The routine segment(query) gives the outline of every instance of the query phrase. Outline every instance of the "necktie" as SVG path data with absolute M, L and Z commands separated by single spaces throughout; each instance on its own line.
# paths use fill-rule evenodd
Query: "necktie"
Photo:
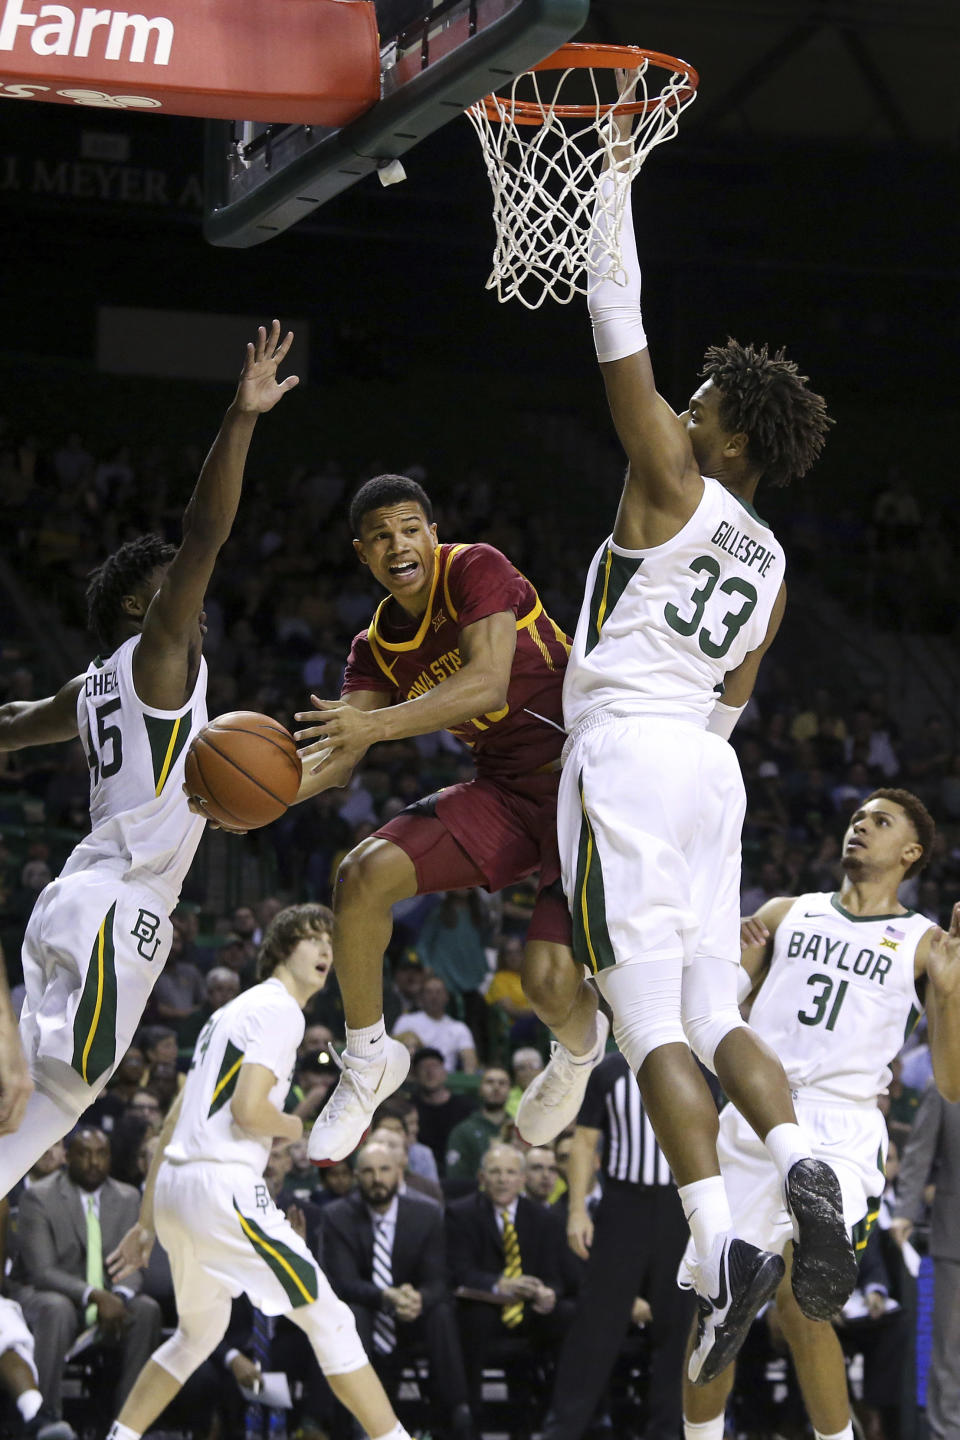
M 393 1285 L 392 1260 L 392 1248 L 387 1239 L 384 1217 L 376 1217 L 374 1221 L 373 1265 L 372 1275 L 373 1281 L 381 1291 Z M 374 1314 L 373 1331 L 373 1343 L 376 1350 L 384 1354 L 392 1352 L 396 1346 L 396 1322 L 393 1315 L 384 1310 L 379 1310 Z
M 509 1217 L 509 1211 L 505 1208 L 501 1213 L 503 1224 L 503 1245 L 505 1262 L 503 1274 L 505 1278 L 516 1278 L 523 1274 L 518 1238 L 515 1226 Z M 509 1328 L 514 1328 L 520 1324 L 523 1318 L 524 1306 L 522 1301 L 504 1306 L 501 1313 L 502 1322 Z
M 86 1214 L 86 1283 L 93 1289 L 104 1289 L 104 1282 L 102 1235 L 100 1222 L 96 1209 L 96 1203 L 93 1195 L 88 1195 Z M 97 1322 L 98 1311 L 95 1303 L 88 1303 L 85 1313 L 85 1325 L 90 1326 Z

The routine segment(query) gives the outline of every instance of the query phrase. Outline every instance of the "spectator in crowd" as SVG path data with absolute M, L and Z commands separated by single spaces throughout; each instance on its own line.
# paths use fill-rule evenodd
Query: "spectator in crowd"
M 181 1026 L 198 1012 L 204 1000 L 204 978 L 199 968 L 184 957 L 184 942 L 182 929 L 173 926 L 170 954 L 151 996 L 150 1013 L 165 1025 L 172 1025 L 178 1036 L 178 1043 L 184 1043 Z
M 219 963 L 236 974 L 241 991 L 248 989 L 256 982 L 256 947 L 235 932 L 229 932 L 223 937 L 219 955 Z
M 476 1108 L 476 1101 L 471 1097 L 451 1092 L 443 1054 L 436 1048 L 425 1046 L 418 1050 L 412 1058 L 411 1072 L 414 1088 L 414 1099 L 419 1119 L 419 1138 L 433 1152 L 440 1174 L 443 1174 L 448 1137 L 454 1126 Z
M 479 890 L 467 888 L 446 891 L 441 901 L 427 916 L 416 942 L 417 953 L 424 967 L 442 980 L 461 1008 L 466 1022 L 474 1035 L 484 1035 L 486 1016 L 481 990 L 490 973 L 485 950 L 490 924 Z M 424 1043 L 438 1044 L 437 1039 L 424 1037 Z M 424 997 L 423 1006 L 426 1011 L 428 1000 Z
M 452 1201 L 447 1210 L 450 1267 L 454 1285 L 473 1293 L 459 1300 L 458 1313 L 472 1413 L 480 1414 L 482 1371 L 491 1356 L 502 1349 L 498 1341 L 522 1339 L 544 1364 L 551 1364 L 561 1337 L 564 1317 L 556 1311 L 561 1282 L 561 1231 L 555 1215 L 524 1197 L 524 1157 L 512 1146 L 496 1142 L 487 1152 L 482 1163 L 480 1191 Z
M 503 1067 L 494 1065 L 484 1068 L 479 1089 L 480 1106 L 455 1125 L 448 1135 L 445 1162 L 446 1179 L 456 1179 L 473 1183 L 478 1175 L 484 1155 L 494 1141 L 505 1139 L 504 1131 L 507 1121 L 506 1104 L 510 1091 L 510 1076 Z
M 428 1180 L 436 1182 L 439 1178 L 436 1160 L 431 1149 L 419 1141 L 419 1115 L 416 1104 L 406 1096 L 398 1093 L 388 1098 L 375 1112 L 374 1124 L 379 1126 L 385 1118 L 392 1117 L 399 1119 L 404 1128 L 407 1145 L 407 1163 L 410 1170 Z
M 357 1155 L 357 1190 L 324 1210 L 324 1254 L 328 1275 L 337 1294 L 349 1304 L 356 1318 L 360 1337 L 391 1398 L 395 1397 L 403 1365 L 423 1346 L 427 1350 L 430 1387 L 438 1414 L 430 1433 L 447 1437 L 472 1435 L 463 1362 L 446 1279 L 446 1247 L 441 1209 L 400 1194 L 401 1168 L 388 1146 L 368 1140 Z
M 85 1117 L 86 1121 L 103 1129 L 109 1136 L 117 1121 L 125 1112 L 130 1102 L 141 1087 L 146 1068 L 146 1060 L 138 1046 L 131 1046 L 125 1053 L 106 1086 L 87 1111 Z
M 41 1390 L 54 1416 L 62 1417 L 62 1380 L 65 1355 L 79 1332 L 91 1323 L 100 1326 L 100 1343 L 120 1350 L 116 1383 L 116 1404 L 121 1404 L 160 1337 L 160 1310 L 155 1300 L 140 1294 L 141 1276 L 133 1273 L 123 1286 L 109 1287 L 103 1261 L 137 1220 L 141 1201 L 137 1189 L 110 1179 L 111 1144 L 101 1130 L 79 1128 L 68 1143 L 66 1168 L 31 1186 L 21 1197 L 18 1227 L 18 1252 L 14 1271 L 15 1291 L 37 1341 L 36 1358 Z
M 546 1207 L 551 1205 L 558 1190 L 558 1172 L 555 1156 L 552 1149 L 541 1147 L 530 1147 L 524 1157 L 524 1192 L 527 1198 L 536 1204 Z
M 948 1103 L 932 1082 L 925 1092 L 901 1158 L 896 1205 L 890 1232 L 902 1247 L 923 1214 L 924 1189 L 935 1175 L 936 1183 L 931 1216 L 930 1252 L 934 1265 L 933 1345 L 927 1396 L 927 1423 L 931 1440 L 953 1440 L 960 1431 L 960 1206 L 956 1200 L 960 1187 L 960 1102 Z
M 310 1199 L 321 1208 L 335 1200 L 340 1199 L 351 1192 L 355 1185 L 355 1176 L 351 1160 L 342 1160 L 320 1168 L 310 1166 L 319 1177 L 319 1184 L 310 1195 Z
M 421 1045 L 439 1050 L 448 1071 L 459 1069 L 471 1074 L 477 1070 L 476 1043 L 468 1025 L 448 1015 L 449 993 L 443 980 L 438 976 L 427 976 L 422 987 L 422 1010 L 402 1015 L 395 1024 L 394 1036 L 411 1031 L 420 1038 Z
M 388 986 L 385 995 L 385 1007 L 389 1007 L 390 1013 L 387 1019 L 392 1033 L 398 1019 L 402 1016 L 422 1010 L 422 989 L 425 976 L 423 965 L 415 954 L 406 952 L 392 966 L 392 984 Z
M 157 1099 L 160 1105 L 162 1114 L 166 1115 L 184 1082 L 186 1076 L 177 1069 L 176 1063 L 168 1060 L 156 1060 L 151 1066 L 148 1080 L 145 1085 L 146 1091 Z
M 179 1040 L 184 1049 L 193 1049 L 203 1028 L 214 1013 L 240 993 L 240 983 L 238 975 L 226 966 L 218 965 L 209 970 L 204 980 L 203 1000 L 197 1010 L 188 1018 L 180 1022 L 178 1029 Z
M 178 1058 L 178 1040 L 175 1030 L 168 1026 L 156 1024 L 142 1027 L 139 1033 L 139 1041 L 146 1063 L 146 1067 L 141 1078 L 141 1087 L 145 1087 L 149 1084 L 151 1068 L 157 1061 L 167 1061 L 176 1065 Z
M 524 947 L 522 937 L 515 935 L 503 935 L 498 950 L 498 966 L 485 993 L 485 1000 L 492 1013 L 500 1019 L 507 1036 L 507 1042 L 511 1049 L 531 1044 L 537 1034 L 539 1022 L 535 1012 L 523 992 L 521 977 Z
M 511 1057 L 511 1068 L 513 1082 L 506 1106 L 507 1115 L 511 1120 L 515 1118 L 522 1095 L 532 1081 L 544 1069 L 544 1060 L 538 1049 L 532 1046 L 524 1046 L 514 1051 Z
M 384 1115 L 380 1120 L 375 1119 L 369 1139 L 386 1146 L 400 1169 L 400 1183 L 398 1194 L 408 1194 L 415 1199 L 419 1198 L 443 1205 L 443 1191 L 438 1180 L 430 1180 L 411 1171 L 408 1164 L 408 1146 L 406 1130 L 398 1116 Z

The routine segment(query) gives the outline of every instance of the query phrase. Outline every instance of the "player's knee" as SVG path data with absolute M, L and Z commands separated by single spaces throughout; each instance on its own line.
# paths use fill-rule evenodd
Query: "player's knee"
M 618 1046 L 636 1075 L 652 1051 L 667 1045 L 686 1043 L 681 1018 L 681 981 L 683 966 L 682 956 L 677 955 L 616 965 L 600 972 L 599 981 L 600 988 L 612 1011 L 614 1019 L 613 1033 Z
M 397 847 L 383 841 L 371 843 L 366 840 L 348 853 L 340 863 L 333 891 L 334 910 L 355 905 L 366 907 L 379 901 L 393 903 L 398 885 L 397 865 L 394 852 L 406 859 Z
M 700 1060 L 711 1072 L 716 1073 L 715 1058 L 718 1047 L 730 1032 L 745 1025 L 738 1008 L 734 1005 L 723 1007 L 715 1012 L 691 1016 L 683 1013 L 683 1030 L 687 1043 Z
M 182 1384 L 209 1356 L 225 1334 L 230 1316 L 230 1303 L 226 1301 L 201 1312 L 195 1312 L 181 1316 L 178 1328 L 170 1338 L 154 1352 L 152 1359 Z
M 364 1367 L 369 1361 L 359 1337 L 353 1313 L 343 1300 L 329 1298 L 322 1303 L 317 1302 L 296 1308 L 290 1312 L 288 1318 L 304 1331 L 324 1374 L 330 1376 L 349 1373 Z

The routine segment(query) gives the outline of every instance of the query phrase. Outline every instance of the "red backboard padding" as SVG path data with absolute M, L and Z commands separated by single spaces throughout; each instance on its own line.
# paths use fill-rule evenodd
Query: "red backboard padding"
M 360 116 L 380 98 L 379 53 L 374 0 L 131 0 L 105 0 L 87 5 L 78 0 L 0 0 L 0 98 L 28 98 L 77 105 L 231 119 L 237 118 L 339 127 Z M 107 8 L 113 3 L 130 5 L 128 10 Z

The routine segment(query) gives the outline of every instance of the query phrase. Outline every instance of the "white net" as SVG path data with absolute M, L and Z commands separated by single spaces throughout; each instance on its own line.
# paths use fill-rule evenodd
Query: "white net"
M 493 193 L 496 240 L 492 271 L 485 288 L 495 290 L 500 303 L 515 298 L 529 309 L 537 309 L 548 296 L 562 305 L 589 292 L 601 274 L 616 277 L 622 263 L 616 240 L 624 207 L 629 202 L 630 184 L 652 148 L 676 135 L 680 113 L 696 98 L 696 75 L 687 69 L 669 72 L 644 57 L 637 67 L 625 71 L 576 67 L 525 72 L 513 81 L 506 96 L 489 95 L 466 112 L 479 136 Z M 619 183 L 599 187 L 600 175 L 609 170 Z M 586 95 L 576 94 L 575 86 L 586 87 Z M 634 106 L 638 113 L 624 113 L 623 108 Z

